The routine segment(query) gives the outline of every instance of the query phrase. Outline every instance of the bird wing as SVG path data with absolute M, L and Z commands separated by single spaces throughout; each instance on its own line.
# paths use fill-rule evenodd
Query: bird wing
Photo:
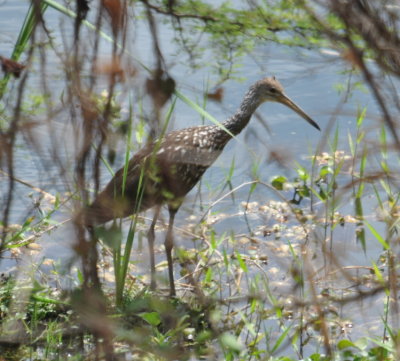
M 203 167 L 209 167 L 218 157 L 222 153 L 222 148 L 217 145 L 214 141 L 215 127 L 211 126 L 203 126 L 199 127 L 194 127 L 172 132 L 168 134 L 160 141 L 156 142 L 153 151 L 157 159 L 161 159 L 172 163 L 197 165 Z

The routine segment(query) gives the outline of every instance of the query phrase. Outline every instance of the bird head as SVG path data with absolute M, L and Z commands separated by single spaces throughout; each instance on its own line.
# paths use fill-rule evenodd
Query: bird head
M 297 105 L 285 94 L 283 86 L 280 83 L 274 76 L 269 78 L 265 78 L 261 80 L 256 83 L 256 88 L 259 95 L 260 102 L 272 101 L 280 103 L 288 107 L 294 111 L 304 119 L 310 124 L 317 129 L 320 130 L 319 125 L 309 116 Z

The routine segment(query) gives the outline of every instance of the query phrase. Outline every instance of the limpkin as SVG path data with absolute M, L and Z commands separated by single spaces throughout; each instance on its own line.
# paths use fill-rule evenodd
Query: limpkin
M 224 128 L 215 125 L 209 126 L 198 126 L 170 132 L 160 139 L 148 144 L 140 150 L 130 159 L 123 189 L 124 167 L 117 171 L 115 175 L 104 189 L 87 208 L 84 216 L 86 225 L 91 227 L 118 218 L 123 218 L 156 206 L 155 214 L 148 232 L 148 237 L 151 271 L 151 289 L 155 288 L 154 230 L 162 205 L 167 203 L 169 212 L 169 222 L 165 242 L 165 248 L 167 257 L 171 296 L 175 295 L 172 254 L 173 242 L 173 226 L 176 213 L 180 207 L 186 194 L 195 186 L 207 169 L 217 158 L 233 135 L 239 134 L 248 123 L 252 115 L 261 104 L 267 101 L 279 102 L 290 108 L 319 130 L 318 124 L 307 115 L 304 111 L 285 95 L 283 86 L 273 77 L 260 80 L 250 87 L 236 113 L 221 124 Z

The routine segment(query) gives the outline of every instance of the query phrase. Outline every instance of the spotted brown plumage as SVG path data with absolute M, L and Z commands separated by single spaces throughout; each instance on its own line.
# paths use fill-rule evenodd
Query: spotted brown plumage
M 205 126 L 201 127 L 194 127 L 168 133 L 160 140 L 147 145 L 135 154 L 129 162 L 125 188 L 122 193 L 124 168 L 121 168 L 88 209 L 86 223 L 90 225 L 101 224 L 116 218 L 123 218 L 137 212 L 143 211 L 161 203 L 178 203 L 182 201 L 184 196 L 194 187 L 205 171 L 216 159 L 229 139 L 229 135 L 216 126 Z M 143 183 L 144 197 L 140 196 L 139 182 Z
M 119 170 L 104 189 L 84 212 L 84 221 L 87 226 L 93 226 L 104 223 L 116 218 L 123 218 L 156 206 L 154 218 L 149 230 L 148 237 L 150 251 L 151 273 L 151 287 L 155 288 L 154 235 L 154 228 L 162 205 L 167 203 L 170 217 L 165 243 L 170 283 L 170 294 L 175 295 L 172 258 L 173 238 L 172 234 L 174 218 L 185 196 L 197 183 L 205 172 L 218 157 L 232 136 L 239 134 L 248 123 L 252 115 L 259 105 L 267 101 L 279 102 L 291 108 L 313 126 L 319 130 L 319 126 L 299 107 L 285 95 L 282 85 L 274 77 L 261 79 L 253 85 L 246 94 L 237 112 L 231 117 L 222 123 L 223 127 L 215 126 L 198 126 L 170 132 L 160 139 L 147 145 L 135 154 L 129 162 L 128 167 L 125 188 L 123 190 L 123 181 L 124 167 Z

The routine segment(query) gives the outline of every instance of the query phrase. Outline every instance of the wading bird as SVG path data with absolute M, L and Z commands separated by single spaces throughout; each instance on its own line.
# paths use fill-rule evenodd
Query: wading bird
M 283 86 L 273 77 L 260 80 L 250 87 L 236 113 L 222 123 L 222 127 L 214 125 L 210 126 L 198 126 L 170 132 L 158 140 L 148 144 L 134 155 L 129 162 L 125 177 L 123 167 L 118 171 L 105 188 L 86 209 L 84 213 L 84 223 L 90 227 L 118 218 L 122 218 L 155 207 L 155 213 L 148 234 L 151 271 L 151 289 L 155 288 L 154 230 L 162 205 L 167 204 L 169 213 L 169 222 L 165 241 L 171 296 L 175 295 L 172 254 L 174 218 L 186 195 L 197 183 L 208 168 L 215 161 L 231 138 L 240 133 L 248 123 L 252 115 L 261 104 L 267 101 L 278 102 L 290 108 L 319 130 L 318 124 L 309 117 L 304 111 L 285 95 Z

